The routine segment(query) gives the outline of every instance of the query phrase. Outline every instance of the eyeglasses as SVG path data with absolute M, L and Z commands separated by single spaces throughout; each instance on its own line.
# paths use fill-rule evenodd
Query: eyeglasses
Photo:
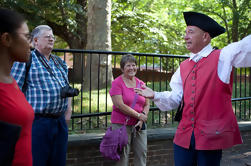
M 31 42 L 32 40 L 32 35 L 29 33 L 19 33 L 17 34 L 22 34 L 26 37 L 27 41 Z
M 46 39 L 51 39 L 55 41 L 55 36 L 51 35 L 47 35 L 45 36 L 41 36 Z

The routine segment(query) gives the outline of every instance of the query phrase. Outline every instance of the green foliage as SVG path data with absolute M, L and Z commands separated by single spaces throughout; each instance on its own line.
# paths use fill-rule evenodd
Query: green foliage
M 226 27 L 226 33 L 212 40 L 212 45 L 221 48 L 234 41 L 239 40 L 251 33 L 250 0 L 242 0 L 238 1 L 232 0 L 195 0 L 191 1 L 181 0 L 113 0 L 112 17 L 112 49 L 118 51 L 128 51 L 152 53 L 173 54 L 179 55 L 187 53 L 183 40 L 183 36 L 185 31 L 185 23 L 183 17 L 183 11 L 195 11 L 204 13 L 209 15 L 219 22 L 222 26 Z
M 38 25 L 42 24 L 46 24 L 52 27 L 54 33 L 62 39 L 55 42 L 60 46 L 64 46 L 66 42 L 70 48 L 84 48 L 82 38 L 85 38 L 87 24 L 85 20 L 86 16 L 85 4 L 87 0 L 17 0 L 19 1 L 13 0 L 0 0 L 0 6 L 3 7 L 13 9 L 23 14 L 27 18 L 29 26 L 31 30 Z M 78 44 L 74 44 L 73 39 L 78 39 Z
M 170 22 L 166 23 L 167 10 L 166 9 L 167 5 L 164 0 L 147 0 L 141 1 L 127 0 L 129 1 L 113 0 L 112 17 L 112 44 L 113 50 L 124 51 L 140 52 L 174 54 L 181 54 L 185 49 L 183 44 L 183 41 L 181 40 L 183 32 L 179 29 L 173 28 L 172 24 L 176 24 L 175 16 L 170 17 Z
M 182 11 L 193 11 L 202 12 L 209 15 L 215 19 L 226 28 L 226 33 L 213 40 L 213 45 L 221 48 L 231 42 L 239 40 L 251 33 L 251 25 L 250 0 L 195 0 L 191 1 L 183 0 L 112 0 L 112 49 L 115 51 L 126 51 L 150 53 L 156 53 L 182 55 L 187 53 L 184 43 L 183 38 L 185 30 L 185 24 Z M 69 48 L 84 48 L 86 41 L 87 11 L 87 0 L 12 0 L 1 0 L 0 6 L 14 9 L 22 13 L 27 17 L 29 25 L 31 29 L 38 24 L 48 24 L 53 26 L 55 34 L 68 43 Z M 57 43 L 62 43 L 62 40 L 58 40 Z M 64 46 L 64 44 L 58 44 L 58 46 Z

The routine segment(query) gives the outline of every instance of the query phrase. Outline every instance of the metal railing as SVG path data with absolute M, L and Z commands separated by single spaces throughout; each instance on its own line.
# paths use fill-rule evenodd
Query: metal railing
M 112 103 L 109 93 L 111 78 L 116 77 L 121 74 L 119 65 L 122 55 L 131 54 L 135 56 L 137 60 L 138 71 L 136 76 L 145 82 L 147 86 L 156 91 L 163 91 L 170 90 L 169 83 L 171 77 L 183 60 L 187 58 L 187 56 L 176 55 L 156 54 L 139 53 L 129 52 L 101 51 L 70 49 L 54 49 L 53 53 L 62 57 L 67 63 L 70 68 L 69 71 L 69 79 L 73 87 L 81 90 L 79 96 L 73 98 L 72 106 L 73 110 L 72 120 L 70 129 L 73 131 L 94 130 L 105 129 L 110 123 L 110 117 L 112 109 Z M 251 120 L 251 68 L 241 68 L 239 69 L 234 69 L 233 76 L 234 80 L 232 101 L 233 109 L 238 120 Z M 163 127 L 173 125 L 178 125 L 173 120 L 175 110 L 168 112 L 161 112 L 152 102 L 148 119 L 148 127 L 152 128 L 157 127 Z

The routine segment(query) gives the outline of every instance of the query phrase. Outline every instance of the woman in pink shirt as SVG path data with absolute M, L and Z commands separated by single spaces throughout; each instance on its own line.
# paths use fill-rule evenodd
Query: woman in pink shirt
M 113 81 L 111 88 L 109 92 L 111 96 L 113 103 L 113 109 L 111 117 L 112 128 L 115 129 L 120 128 L 124 123 L 127 126 L 128 142 L 127 146 L 123 150 L 119 161 L 117 161 L 116 165 L 121 166 L 128 166 L 128 159 L 131 146 L 134 153 L 134 166 L 146 166 L 147 148 L 147 135 L 145 122 L 146 122 L 149 109 L 149 103 L 148 99 L 138 95 L 134 92 L 134 88 L 138 87 L 139 89 L 145 83 L 136 77 L 135 77 L 137 70 L 137 63 L 135 58 L 131 55 L 126 55 L 121 58 L 120 65 L 122 72 L 122 74 Z

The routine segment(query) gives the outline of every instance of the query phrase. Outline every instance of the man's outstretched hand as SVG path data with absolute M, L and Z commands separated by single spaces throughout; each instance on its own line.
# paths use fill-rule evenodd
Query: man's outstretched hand
M 141 88 L 134 88 L 134 91 L 138 94 L 144 97 L 151 99 L 155 98 L 154 97 L 155 92 L 151 89 L 144 85 L 143 84 Z

